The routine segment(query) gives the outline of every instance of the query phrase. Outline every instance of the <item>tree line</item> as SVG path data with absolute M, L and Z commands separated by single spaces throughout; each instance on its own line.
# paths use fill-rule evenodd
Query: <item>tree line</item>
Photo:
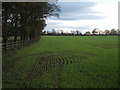
M 91 35 L 120 35 L 120 30 L 118 29 L 116 30 L 114 29 L 102 31 L 97 28 L 96 28 L 91 32 L 88 31 L 84 34 Z
M 2 5 L 2 11 L 1 9 L 2 15 L 2 33 L 3 43 L 6 43 L 9 37 L 13 36 L 14 37 L 14 41 L 16 41 L 19 36 L 20 38 L 20 40 L 29 40 L 39 38 L 41 34 L 41 32 L 44 28 L 46 25 L 45 19 L 48 17 L 53 16 L 54 16 L 58 17 L 59 15 L 60 10 L 56 3 L 57 2 L 3 2 Z
M 90 31 L 86 31 L 85 33 L 81 33 L 80 30 L 71 30 L 71 32 L 67 33 L 69 32 L 64 32 L 64 30 L 57 30 L 57 31 L 54 29 L 51 30 L 53 31 L 44 30 L 42 31 L 42 35 L 57 35 L 70 36 L 75 36 L 84 35 L 82 36 L 87 35 L 120 35 L 120 30 L 118 29 L 116 30 L 114 29 L 102 31 L 97 28 L 93 29 L 90 33 Z

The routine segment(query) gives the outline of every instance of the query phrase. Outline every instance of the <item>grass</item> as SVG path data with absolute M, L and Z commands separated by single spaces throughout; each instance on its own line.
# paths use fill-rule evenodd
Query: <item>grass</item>
M 42 39 L 39 41 L 30 45 L 31 46 L 23 47 L 22 49 L 15 51 L 3 56 L 3 84 L 3 88 L 26 88 L 24 87 L 31 88 L 83 88 L 117 88 L 119 87 L 118 82 L 118 36 L 42 36 Z

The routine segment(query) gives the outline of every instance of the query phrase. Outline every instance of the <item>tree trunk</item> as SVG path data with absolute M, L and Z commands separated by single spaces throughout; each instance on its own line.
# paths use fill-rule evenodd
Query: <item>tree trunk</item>
M 14 40 L 16 43 L 17 39 L 17 35 L 14 36 Z
M 3 41 L 2 42 L 4 45 L 4 52 L 6 52 L 6 45 L 8 38 L 9 37 L 3 37 Z

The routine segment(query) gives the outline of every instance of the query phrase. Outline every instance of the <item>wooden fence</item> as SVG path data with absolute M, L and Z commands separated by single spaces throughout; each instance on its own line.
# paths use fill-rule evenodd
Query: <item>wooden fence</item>
M 39 39 L 38 37 L 37 39 L 27 40 L 20 40 L 7 42 L 6 44 L 4 43 L 2 43 L 2 51 L 3 55 L 5 53 L 11 52 L 9 51 L 14 51 L 21 48 L 21 47 L 29 45 L 34 42 L 38 41 Z

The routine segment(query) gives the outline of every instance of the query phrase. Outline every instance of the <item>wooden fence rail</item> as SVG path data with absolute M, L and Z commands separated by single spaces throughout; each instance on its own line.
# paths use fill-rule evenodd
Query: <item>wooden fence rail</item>
M 2 53 L 7 53 L 11 51 L 15 51 L 15 50 L 19 49 L 24 46 L 30 45 L 30 44 L 39 40 L 39 38 L 35 39 L 29 40 L 20 40 L 7 42 L 6 44 L 4 43 L 2 43 Z

